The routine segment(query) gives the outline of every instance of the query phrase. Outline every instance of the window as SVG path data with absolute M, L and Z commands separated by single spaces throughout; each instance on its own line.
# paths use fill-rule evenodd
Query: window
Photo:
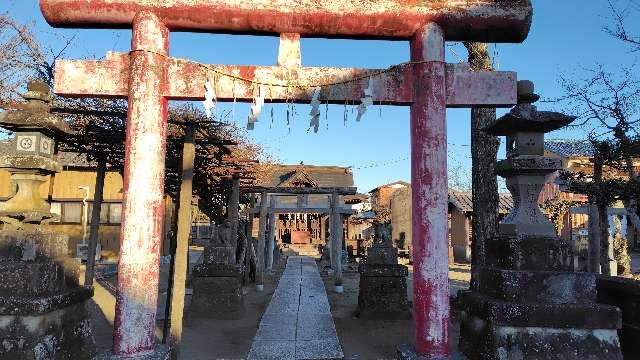
M 83 204 L 80 202 L 66 202 L 62 204 L 62 208 L 61 221 L 65 223 L 82 223 L 82 210 Z
M 83 202 L 51 202 L 51 213 L 56 214 L 60 216 L 60 221 L 56 221 L 59 223 L 71 223 L 82 224 L 83 208 Z M 100 224 L 119 224 L 121 221 L 121 213 L 122 207 L 120 203 L 101 203 Z M 87 214 L 87 224 L 90 224 L 92 215 L 93 203 L 88 201 Z
M 121 223 L 121 219 L 122 205 L 121 203 L 110 203 L 109 206 L 109 223 L 113 224 L 117 224 Z
M 110 204 L 108 203 L 102 203 L 101 205 L 100 220 L 100 224 L 104 224 L 108 223 L 109 217 L 109 210 Z M 88 216 L 88 222 L 91 222 L 93 208 L 93 204 L 89 203 L 87 218 Z
M 212 236 L 211 231 L 211 225 L 209 224 L 199 223 L 196 228 L 197 230 L 197 237 L 198 239 L 209 238 Z
M 62 204 L 60 203 L 54 203 L 56 202 L 52 203 L 51 204 L 50 212 L 59 216 L 61 220 L 62 208 Z M 54 222 L 60 222 L 60 220 L 56 221 Z

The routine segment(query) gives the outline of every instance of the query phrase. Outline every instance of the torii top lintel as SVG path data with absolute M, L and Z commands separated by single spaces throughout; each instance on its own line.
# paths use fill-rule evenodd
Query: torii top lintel
M 130 28 L 136 13 L 142 10 L 149 10 L 155 13 L 171 31 L 188 31 L 277 34 L 282 33 L 299 33 L 304 36 L 324 36 L 331 37 L 408 39 L 427 23 L 435 21 L 444 31 L 446 40 L 454 41 L 505 42 L 521 42 L 528 36 L 533 12 L 530 0 L 367 0 L 209 0 L 40 0 L 40 6 L 45 18 L 51 25 L 67 27 Z

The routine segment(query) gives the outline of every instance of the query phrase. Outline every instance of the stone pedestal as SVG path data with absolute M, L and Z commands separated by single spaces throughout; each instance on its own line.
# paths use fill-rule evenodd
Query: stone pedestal
M 170 347 L 166 344 L 157 344 L 153 350 L 153 351 L 143 354 L 136 355 L 135 360 L 171 360 Z M 132 360 L 131 356 L 116 356 L 112 354 L 112 351 L 106 351 L 95 356 L 92 360 Z
M 395 264 L 361 264 L 359 267 L 360 277 L 360 281 L 358 301 L 358 315 L 360 318 L 381 319 L 407 319 L 411 317 L 407 299 L 407 289 L 406 278 L 408 274 L 408 270 L 406 266 Z
M 360 274 L 358 305 L 357 313 L 360 318 L 381 319 L 406 319 L 411 317 L 407 299 L 407 289 L 406 278 L 408 274 L 407 266 L 397 264 L 397 249 L 390 243 L 390 230 L 387 225 L 376 224 L 376 240 L 373 246 L 368 250 L 366 262 L 360 265 L 358 269 Z
M 244 305 L 242 293 L 242 265 L 216 264 L 200 264 L 195 267 L 193 271 L 192 285 L 193 289 L 193 296 L 190 309 L 191 314 L 200 317 L 219 319 L 240 319 L 244 314 Z
M 94 343 L 90 323 L 90 317 L 85 306 L 86 301 L 93 296 L 92 289 L 78 286 L 78 262 L 65 257 L 67 250 L 67 237 L 47 231 L 32 229 L 17 229 L 7 224 L 0 233 L 0 322 L 0 358 L 20 360 L 45 359 L 87 359 L 94 355 Z
M 596 303 L 596 281 L 594 274 L 572 272 L 573 267 L 570 260 L 571 246 L 554 237 L 517 237 L 509 236 L 494 238 L 487 243 L 486 263 L 479 273 L 479 291 L 461 293 L 461 304 L 464 309 L 461 318 L 461 333 L 460 348 L 470 360 L 484 359 L 622 359 L 616 330 L 621 326 L 621 316 L 618 308 Z
M 242 284 L 243 266 L 235 263 L 235 248 L 226 243 L 221 242 L 218 236 L 213 243 L 206 246 L 203 257 L 203 263 L 194 267 L 192 281 L 193 293 L 192 302 L 189 310 L 191 314 L 200 317 L 216 319 L 240 319 L 244 314 L 244 306 L 242 294 Z

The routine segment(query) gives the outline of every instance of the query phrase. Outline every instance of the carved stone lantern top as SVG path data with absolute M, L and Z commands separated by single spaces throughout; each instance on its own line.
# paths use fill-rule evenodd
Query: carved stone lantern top
M 534 91 L 534 86 L 531 81 L 518 81 L 518 100 L 519 104 L 512 108 L 510 112 L 498 119 L 497 121 L 483 129 L 486 132 L 495 136 L 507 136 L 507 158 L 517 157 L 523 155 L 544 155 L 544 134 L 561 128 L 569 124 L 575 120 L 575 117 L 556 112 L 544 111 L 538 111 L 536 106 L 532 104 L 540 97 Z
M 0 114 L 0 126 L 15 133 L 15 137 L 9 141 L 13 146 L 13 152 L 0 155 L 0 168 L 4 168 L 14 172 L 34 172 L 46 174 L 60 171 L 59 165 L 53 159 L 56 144 L 54 139 L 73 132 L 60 116 L 50 115 L 51 101 L 49 87 L 44 83 L 38 80 L 33 80 L 28 83 L 27 91 L 23 96 L 27 102 L 23 109 L 4 112 Z
M 518 95 L 519 103 L 507 114 L 503 116 L 494 123 L 483 130 L 495 136 L 506 136 L 507 158 L 496 163 L 496 173 L 506 179 L 506 184 L 514 200 L 514 206 L 510 213 L 500 224 L 500 231 L 503 235 L 514 236 L 555 236 L 555 227 L 542 213 L 537 203 L 539 194 L 545 183 L 551 180 L 550 176 L 563 168 L 562 160 L 544 156 L 544 134 L 562 127 L 574 121 L 575 117 L 556 112 L 540 111 L 532 104 L 540 97 L 534 93 L 534 85 L 529 81 L 518 81 Z

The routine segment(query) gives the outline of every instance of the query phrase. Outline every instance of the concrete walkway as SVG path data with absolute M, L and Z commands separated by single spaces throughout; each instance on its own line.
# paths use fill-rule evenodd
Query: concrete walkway
M 281 277 L 270 303 L 263 316 L 248 356 L 250 360 L 275 359 L 343 359 L 344 357 L 337 335 L 325 289 L 314 259 L 307 257 L 294 256 L 288 258 L 286 267 Z

